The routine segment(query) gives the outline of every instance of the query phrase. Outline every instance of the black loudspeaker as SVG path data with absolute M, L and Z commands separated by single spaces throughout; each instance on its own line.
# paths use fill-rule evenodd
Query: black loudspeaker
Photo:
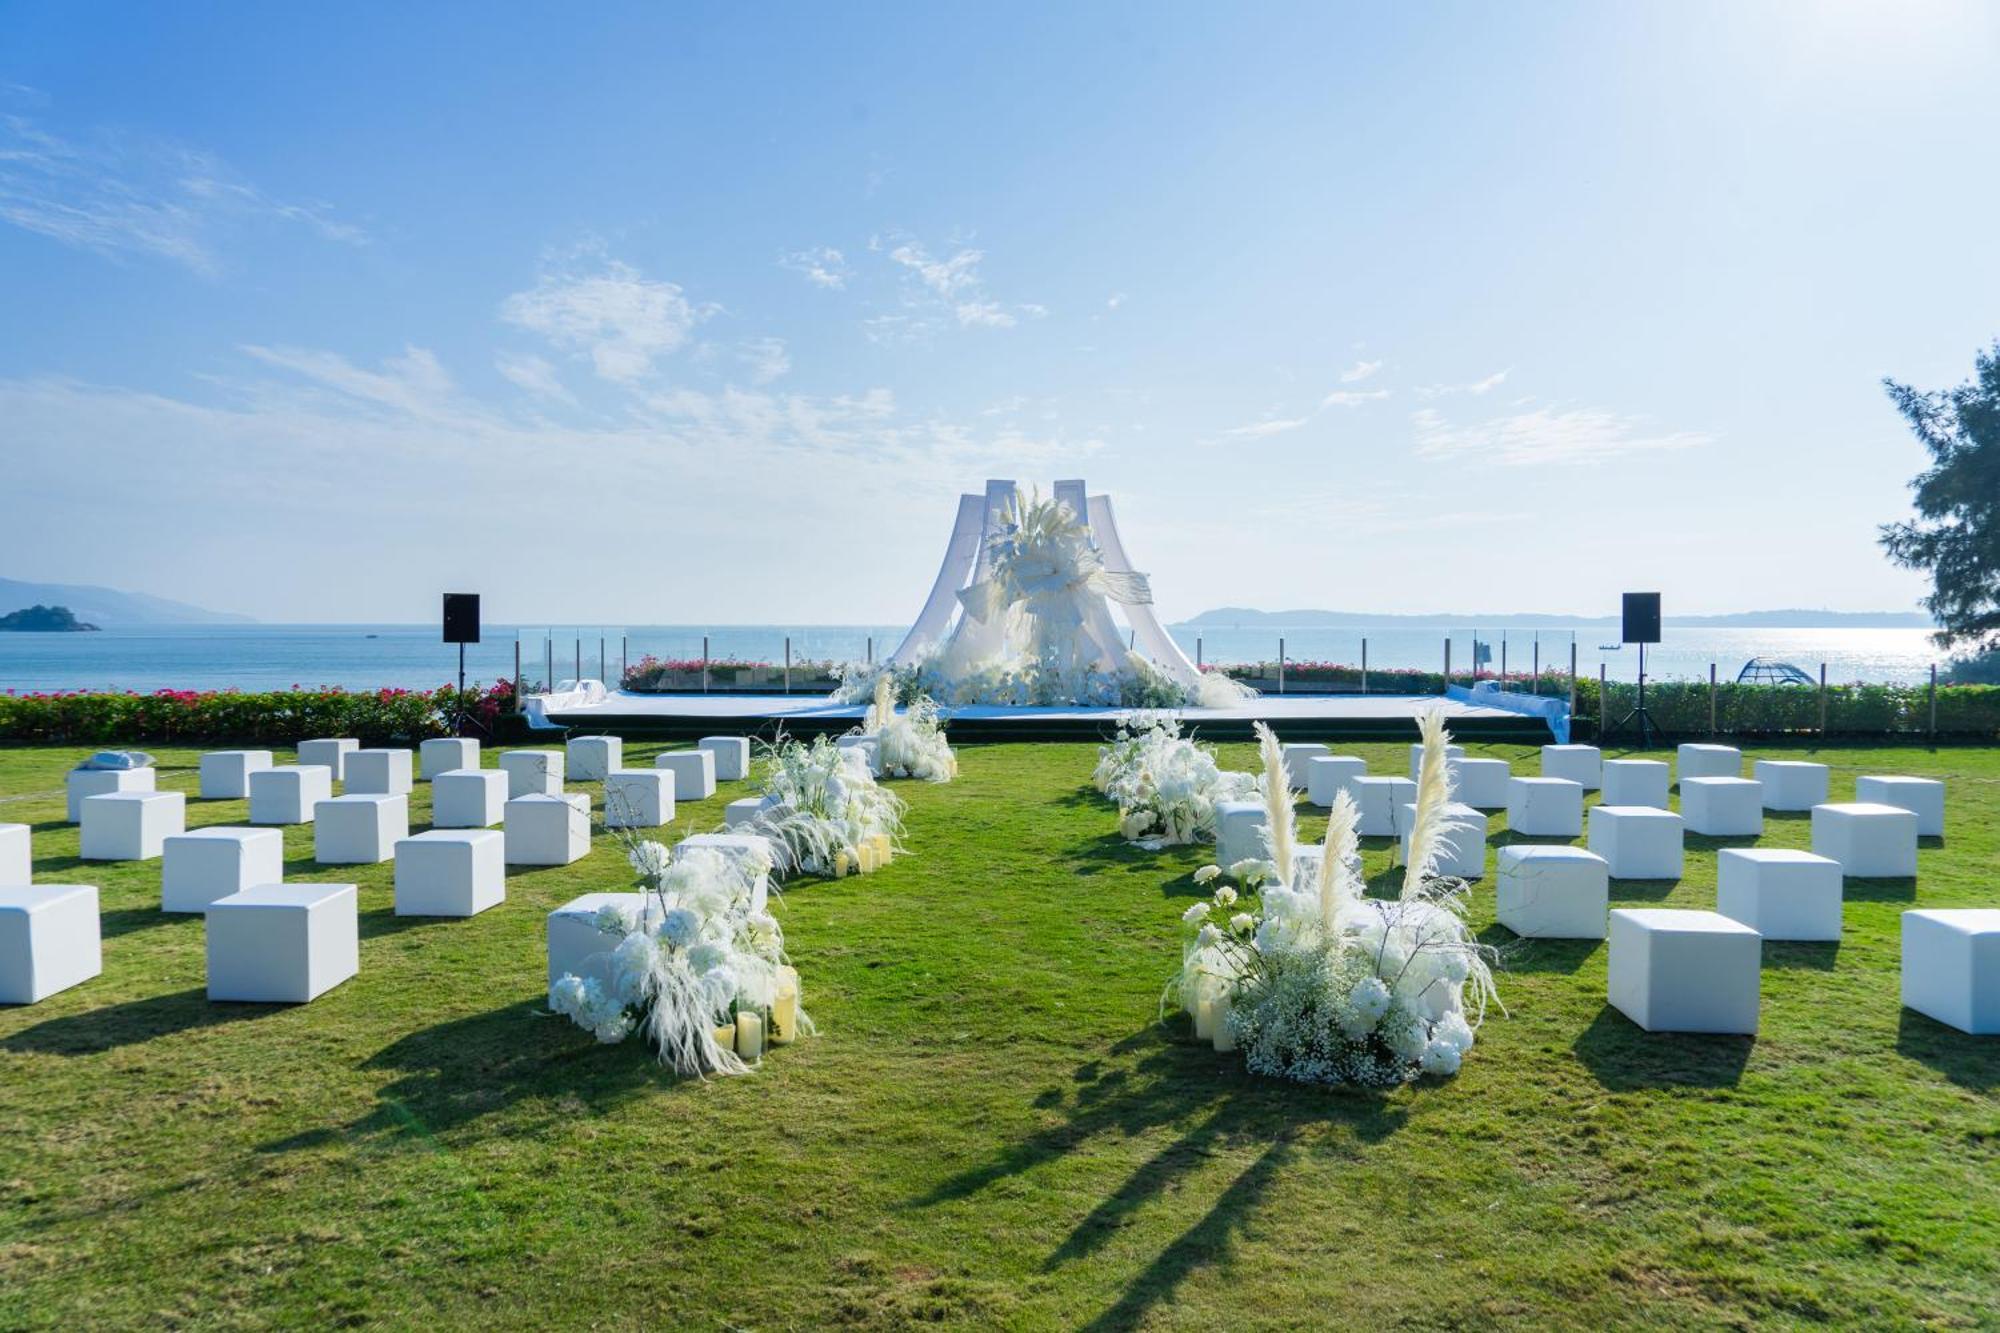
M 1627 592 L 1623 596 L 1622 642 L 1644 644 L 1661 642 L 1661 594 L 1656 592 L 1642 593 Z
M 443 643 L 480 643 L 480 599 L 478 594 L 444 593 L 443 598 Z

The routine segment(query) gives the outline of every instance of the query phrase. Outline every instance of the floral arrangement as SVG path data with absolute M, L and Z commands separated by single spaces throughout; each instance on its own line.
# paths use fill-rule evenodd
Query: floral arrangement
M 876 740 L 876 769 L 885 776 L 915 778 L 935 783 L 949 783 L 957 774 L 957 757 L 945 738 L 943 712 L 930 696 L 918 694 L 900 714 L 897 710 L 895 682 L 887 673 L 876 675 L 874 695 L 858 734 Z
M 1221 770 L 1211 750 L 1181 735 L 1178 722 L 1170 716 L 1122 720 L 1114 742 L 1101 748 L 1092 783 L 1118 806 L 1121 834 L 1151 851 L 1169 845 L 1215 840 L 1217 802 L 1249 798 L 1256 785 L 1252 775 Z
M 1463 915 L 1466 884 L 1434 873 L 1439 849 L 1457 824 L 1447 813 L 1451 790 L 1442 717 L 1433 710 L 1420 721 L 1423 749 L 1411 847 L 1399 896 L 1394 901 L 1366 898 L 1361 877 L 1357 807 L 1344 791 L 1336 800 L 1316 863 L 1297 847 L 1292 803 L 1276 738 L 1260 723 L 1270 860 L 1239 863 L 1228 872 L 1261 900 L 1255 910 L 1227 883 L 1183 914 L 1186 937 L 1182 969 L 1167 989 L 1194 1016 L 1196 1033 L 1222 1050 L 1242 1049 L 1251 1072 L 1305 1083 L 1385 1086 L 1457 1071 L 1491 1000 L 1496 1000 L 1489 960 L 1492 952 L 1473 937 Z M 1197 872 L 1197 881 L 1210 884 L 1225 873 L 1213 864 Z
M 904 802 L 873 779 L 864 750 L 840 748 L 823 736 L 808 744 L 787 737 L 765 748 L 759 787 L 765 798 L 762 809 L 750 823 L 734 831 L 764 835 L 781 854 L 784 869 L 840 877 L 852 872 L 869 872 L 889 862 L 900 843 Z
M 784 1045 L 814 1029 L 801 1004 L 797 972 L 787 964 L 779 923 L 766 912 L 751 910 L 755 878 L 761 878 L 762 868 L 706 848 L 684 848 L 677 856 L 659 842 L 626 839 L 627 854 L 642 891 L 635 905 L 612 904 L 600 910 L 594 925 L 616 944 L 592 960 L 591 975 L 564 974 L 550 986 L 549 1006 L 608 1045 L 639 1033 L 655 1050 L 661 1062 L 683 1075 L 746 1074 L 768 1043 Z

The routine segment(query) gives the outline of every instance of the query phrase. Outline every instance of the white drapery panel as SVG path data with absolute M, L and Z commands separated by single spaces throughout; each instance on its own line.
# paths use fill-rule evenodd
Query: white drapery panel
M 1160 623 L 1150 602 L 1124 606 L 1126 617 L 1134 632 L 1134 646 L 1180 684 L 1190 687 L 1198 686 L 1202 674 Z M 1088 500 L 1088 520 L 1093 537 L 1102 552 L 1107 570 L 1127 573 L 1134 572 L 1121 541 L 1109 495 L 1098 495 Z
M 958 607 L 957 592 L 970 581 L 976 566 L 984 562 L 985 539 L 988 529 L 988 501 L 978 495 L 962 495 L 940 571 L 920 616 L 889 661 L 896 666 L 911 665 L 944 640 Z

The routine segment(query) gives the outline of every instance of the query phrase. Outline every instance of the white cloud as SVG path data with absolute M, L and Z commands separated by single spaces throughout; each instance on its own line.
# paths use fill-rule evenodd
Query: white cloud
M 947 259 L 934 259 L 920 245 L 905 243 L 890 250 L 890 259 L 914 272 L 924 286 L 937 296 L 948 301 L 967 291 L 976 290 L 980 284 L 978 267 L 984 257 L 983 252 L 975 249 L 962 249 Z
M 961 248 L 947 258 L 935 257 L 916 241 L 900 240 L 888 249 L 889 258 L 915 278 L 915 288 L 905 294 L 905 305 L 915 309 L 935 309 L 941 314 L 948 312 L 960 328 L 1013 328 L 1021 317 L 1042 318 L 1048 314 L 1045 306 L 1032 303 L 1004 303 L 988 295 L 980 270 L 985 252 L 971 248 Z M 898 331 L 903 336 L 932 332 L 936 324 L 920 320 L 911 322 Z M 885 244 L 880 237 L 871 240 L 870 250 L 881 250 Z
M 1360 361 L 1339 375 L 1339 382 L 1344 384 L 1360 382 L 1373 376 L 1380 370 L 1383 364 L 1381 360 L 1374 361 Z
M 816 247 L 784 254 L 780 258 L 780 266 L 801 274 L 813 285 L 830 290 L 840 290 L 846 286 L 849 273 L 842 251 L 829 247 Z
M 656 360 L 681 348 L 694 327 L 717 308 L 692 304 L 678 284 L 644 278 L 637 269 L 620 261 L 606 260 L 593 273 L 567 269 L 543 274 L 536 288 L 508 296 L 500 308 L 504 321 L 542 335 L 555 346 L 590 358 L 597 376 L 628 385 L 649 376 Z
M 500 353 L 495 360 L 495 368 L 512 383 L 534 396 L 572 402 L 574 398 L 561 382 L 553 365 L 543 358 L 529 354 Z
M 1307 418 L 1275 419 L 1231 428 L 1222 433 L 1229 437 L 1258 439 L 1271 437 L 1298 429 L 1309 423 Z
M 738 348 L 738 357 L 748 370 L 753 383 L 762 385 L 782 377 L 791 370 L 792 366 L 785 340 L 775 337 L 764 337 L 747 341 Z
M 1115 292 L 1106 299 L 1106 310 L 1116 311 L 1127 299 L 1126 294 L 1122 292 Z
M 1336 390 L 1326 395 L 1321 402 L 1321 408 L 1341 406 L 1346 407 L 1356 406 L 1365 402 L 1385 399 L 1390 396 L 1390 391 L 1383 389 L 1374 390 Z
M 456 385 L 431 350 L 409 346 L 401 356 L 385 359 L 382 371 L 367 371 L 334 353 L 302 348 L 247 345 L 241 349 L 256 360 L 293 373 L 349 399 L 425 421 L 466 420 L 467 407 L 459 400 Z
M 961 326 L 1006 328 L 1014 326 L 1017 322 L 1014 316 L 1003 309 L 997 302 L 985 301 L 960 303 L 953 310 Z
M 1467 459 L 1507 465 L 1592 464 L 1634 454 L 1692 448 L 1708 443 L 1711 437 L 1701 432 L 1653 432 L 1642 419 L 1597 409 L 1533 409 L 1466 425 L 1450 425 L 1438 411 L 1426 408 L 1411 415 L 1417 453 L 1423 457 Z
M 1510 366 L 1478 380 L 1463 384 L 1435 384 L 1421 387 L 1416 391 L 1420 397 L 1428 398 L 1460 394 L 1483 395 L 1505 382 L 1512 371 Z

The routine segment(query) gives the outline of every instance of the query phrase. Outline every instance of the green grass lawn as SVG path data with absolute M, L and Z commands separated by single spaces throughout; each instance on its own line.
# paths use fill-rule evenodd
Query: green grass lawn
M 1606 1006 L 1602 944 L 1516 942 L 1491 924 L 1491 882 L 1474 894 L 1477 922 L 1506 952 L 1502 999 L 1459 1076 L 1376 1095 L 1262 1083 L 1155 1016 L 1204 849 L 1149 853 L 1126 846 L 1089 781 L 1093 746 L 968 747 L 955 785 L 905 785 L 909 854 L 873 877 L 795 883 L 778 909 L 821 1036 L 781 1050 L 753 1078 L 676 1083 L 636 1044 L 605 1048 L 544 1010 L 543 914 L 579 892 L 627 887 L 626 867 L 607 837 L 575 866 L 510 873 L 506 904 L 473 920 L 421 921 L 392 916 L 392 866 L 317 868 L 309 826 L 286 830 L 289 877 L 361 883 L 361 973 L 309 1006 L 209 1005 L 201 920 L 158 913 L 159 864 L 79 864 L 60 786 L 80 750 L 0 749 L 0 820 L 33 824 L 37 878 L 101 886 L 105 973 L 34 1007 L 0 1010 L 0 1327 L 329 1325 L 807 1327 L 953 1321 L 1033 1327 L 1746 1325 L 1763 1321 L 1990 1327 L 2000 1312 L 2000 1040 L 1967 1038 L 1898 1007 L 1899 911 L 2000 901 L 2000 751 L 1826 750 L 1839 800 L 1865 771 L 1946 777 L 1949 837 L 1926 841 L 1917 882 L 1851 882 L 1839 945 L 1766 944 L 1758 1038 L 1647 1036 Z M 1684 881 L 1613 884 L 1614 905 L 1713 906 L 1716 840 L 1691 837 Z M 164 751 L 161 785 L 194 793 L 196 751 Z M 744 786 L 727 784 L 713 801 L 681 807 L 679 824 L 707 829 Z M 191 825 L 243 823 L 243 803 L 189 801 Z M 1762 846 L 1805 846 L 1805 817 L 1771 816 Z M 1405 746 L 1357 746 L 1378 773 L 1405 771 Z M 1531 748 L 1470 746 L 1535 772 Z M 1368 870 L 1389 870 L 1388 840 L 1368 840 Z M 1251 746 L 1227 745 L 1229 766 L 1253 767 Z

